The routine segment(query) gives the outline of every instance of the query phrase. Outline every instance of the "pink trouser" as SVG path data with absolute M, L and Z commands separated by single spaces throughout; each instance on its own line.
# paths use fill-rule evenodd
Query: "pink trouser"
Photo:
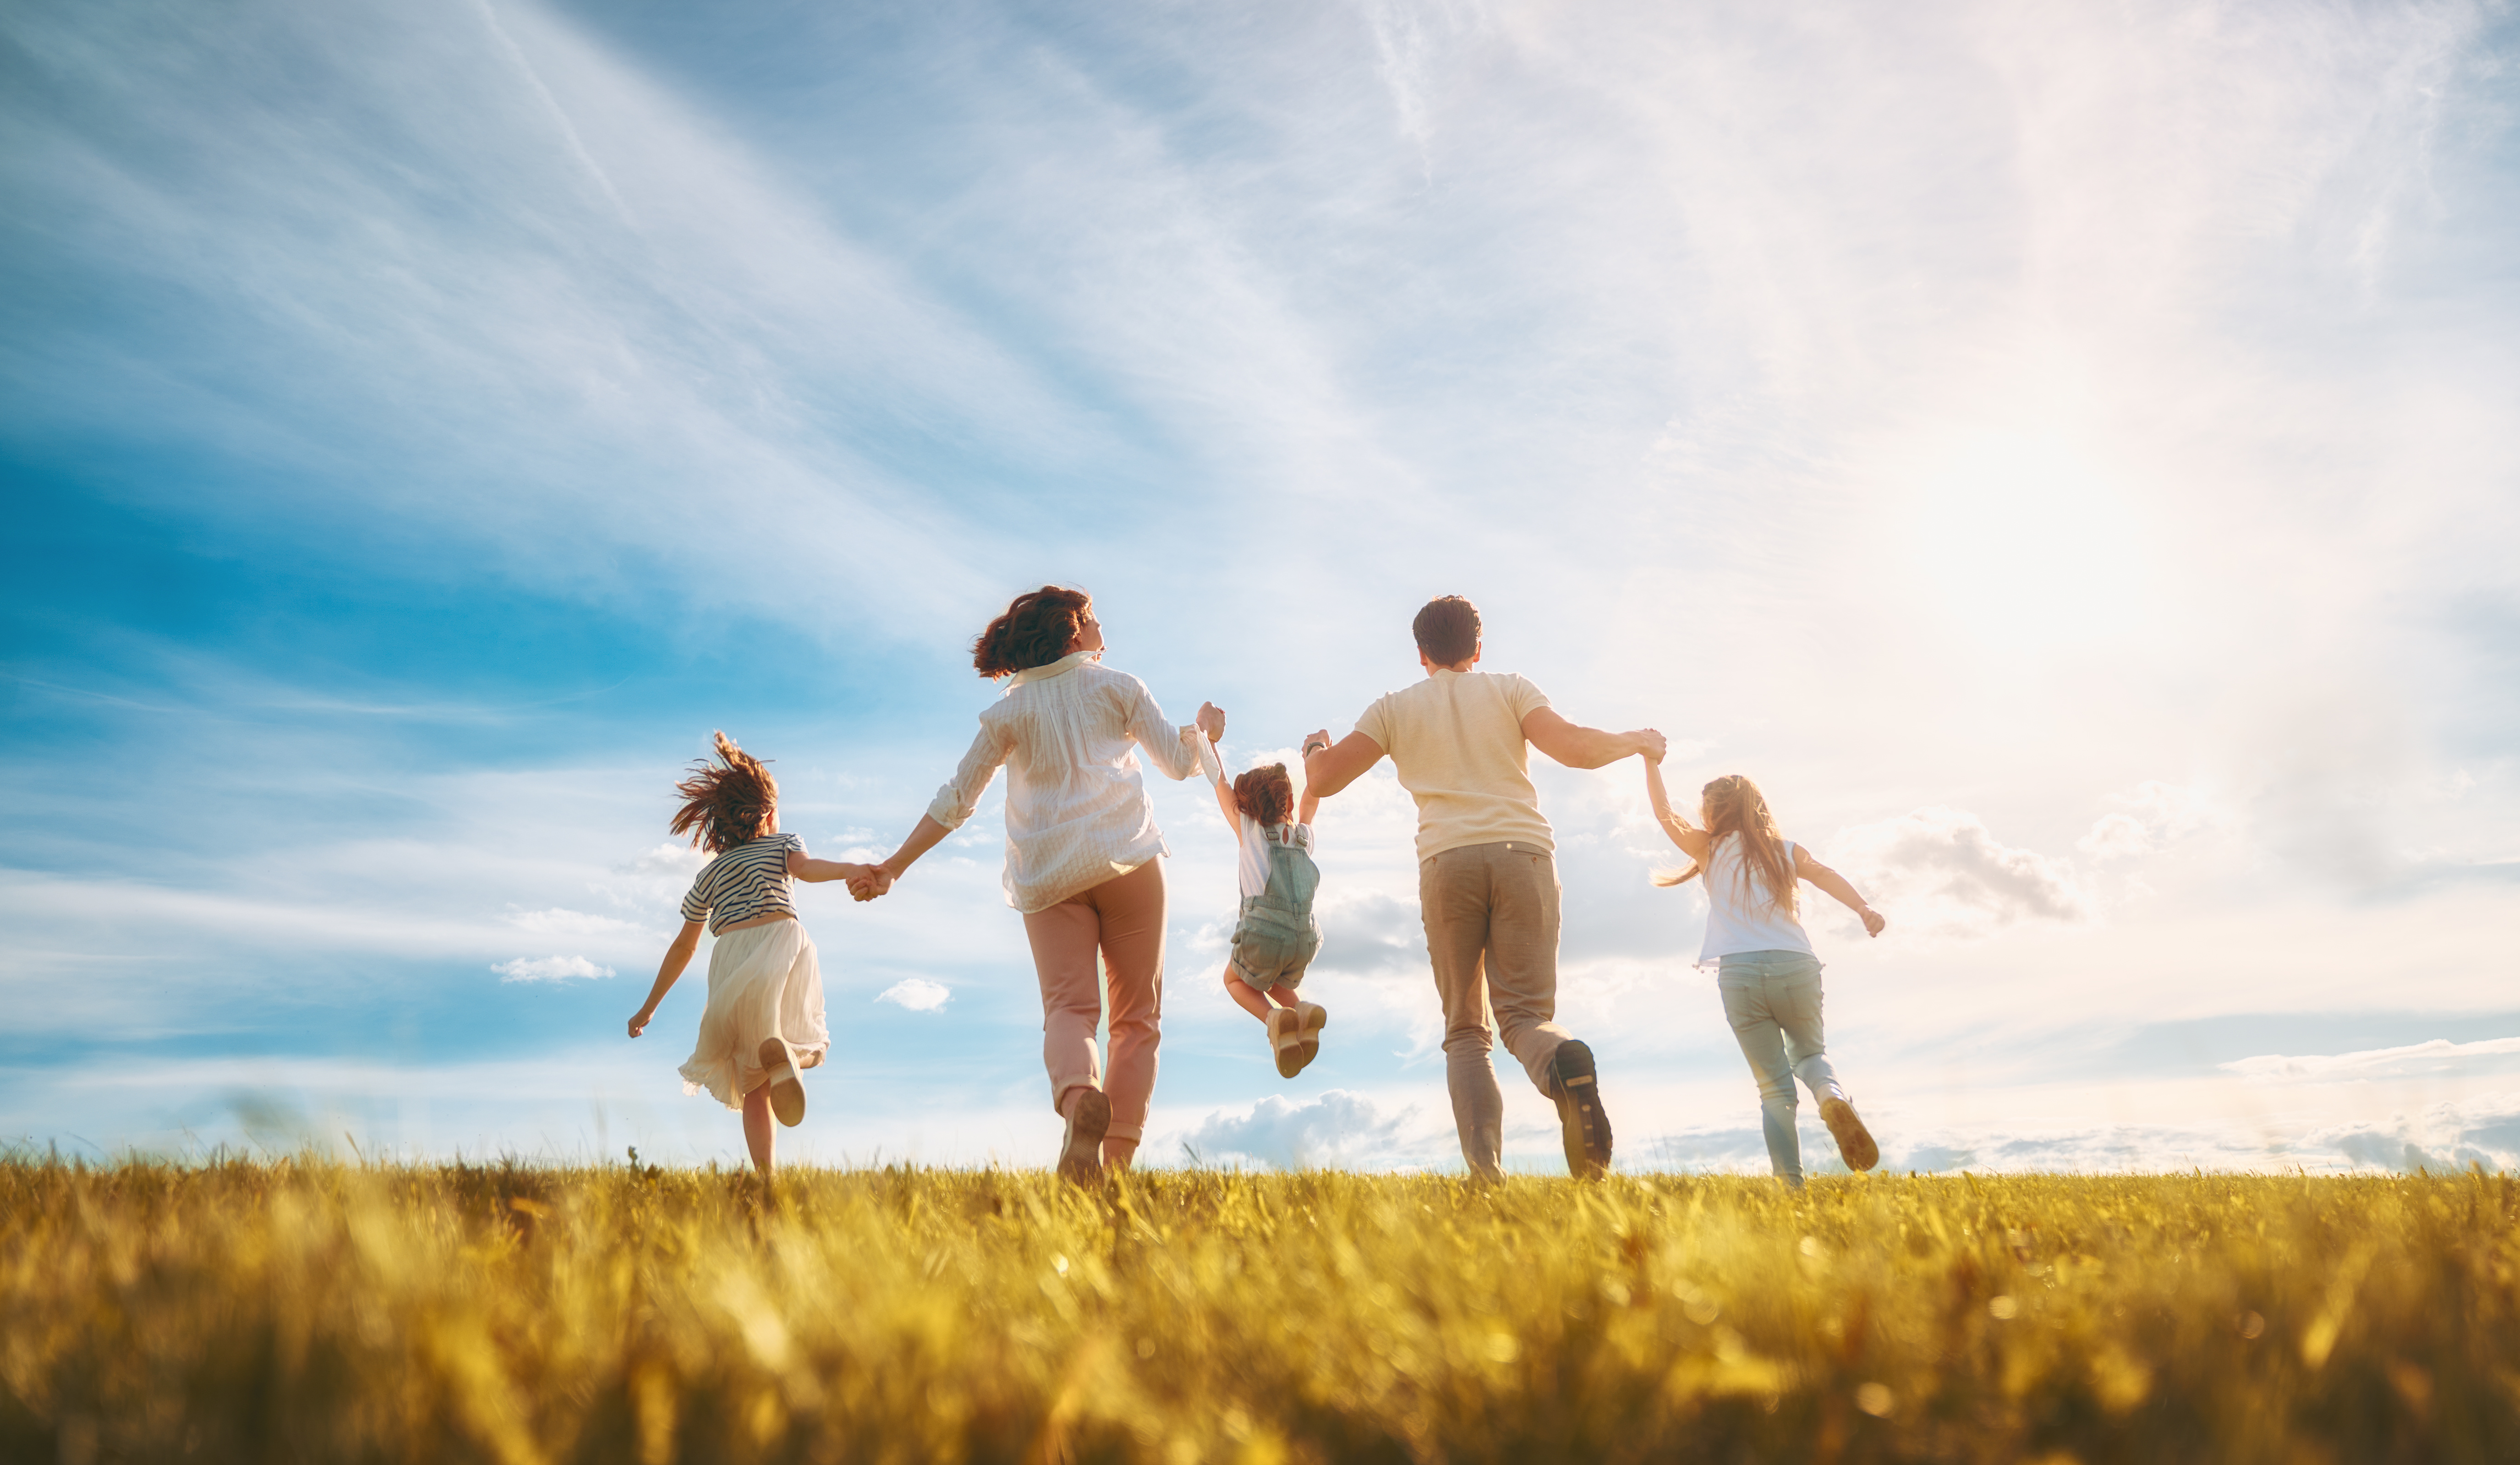
M 1056 1110 L 1061 1112 L 1070 1092 L 1079 1088 L 1102 1088 L 1111 1103 L 1110 1137 L 1134 1141 L 1142 1138 L 1157 1069 L 1166 893 L 1158 857 L 1023 919 L 1038 972 L 1045 1012 L 1045 1059 Z M 1095 1038 L 1102 1016 L 1103 997 L 1098 977 L 1098 949 L 1108 989 L 1110 1048 L 1107 1080 L 1103 1075 Z

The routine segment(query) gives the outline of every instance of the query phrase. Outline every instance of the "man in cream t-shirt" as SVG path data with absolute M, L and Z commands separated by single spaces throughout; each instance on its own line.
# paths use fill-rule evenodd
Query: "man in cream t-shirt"
M 1506 1046 L 1559 1111 L 1570 1172 L 1582 1177 L 1605 1172 L 1610 1162 L 1611 1134 L 1590 1048 L 1553 1020 L 1560 906 L 1552 833 L 1527 772 L 1527 744 L 1573 768 L 1598 768 L 1633 754 L 1661 755 L 1665 739 L 1651 729 L 1613 734 L 1567 722 L 1522 676 L 1477 672 L 1481 625 L 1475 607 L 1462 597 L 1429 601 L 1412 623 L 1426 680 L 1374 701 L 1348 737 L 1332 745 L 1326 731 L 1305 739 L 1306 788 L 1318 797 L 1334 795 L 1387 755 L 1418 807 L 1419 893 L 1428 949 L 1445 1017 L 1448 1083 L 1464 1157 L 1474 1174 L 1494 1175 L 1501 1166 L 1503 1103 L 1492 1061 L 1491 1006 Z

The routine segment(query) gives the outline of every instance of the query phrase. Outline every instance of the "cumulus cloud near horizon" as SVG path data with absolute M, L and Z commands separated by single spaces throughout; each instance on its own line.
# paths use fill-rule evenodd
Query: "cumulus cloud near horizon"
M 1934 1128 L 1905 1132 L 1895 1112 L 1870 1117 L 1881 1146 L 1881 1174 L 2017 1173 L 2120 1174 L 2293 1172 L 2339 1173 L 2376 1169 L 2403 1173 L 2457 1171 L 2474 1164 L 2496 1173 L 2520 1171 L 2520 1093 L 2498 1092 L 2375 1122 L 2360 1122 L 2296 1130 L 2115 1123 L 2082 1128 Z M 1628 1141 L 1622 1169 L 1758 1175 L 1770 1173 L 1762 1135 L 1755 1124 L 1684 1130 Z M 1847 1175 L 1825 1132 L 1806 1115 L 1801 1128 L 1802 1163 L 1809 1176 Z
M 501 976 L 503 982 L 553 982 L 574 979 L 609 978 L 615 974 L 613 967 L 598 965 L 581 955 L 555 955 L 541 957 L 519 957 L 492 965 L 489 969 Z
M 1976 814 L 1945 806 L 1926 806 L 1894 818 L 1839 829 L 1829 842 L 1828 859 L 1908 930 L 1921 936 L 1972 940 L 2023 921 L 2078 922 L 2092 917 L 2093 903 L 2069 865 L 2030 850 L 2003 845 Z
M 1388 1115 L 1363 1094 L 1334 1089 L 1302 1104 L 1279 1095 L 1264 1096 L 1246 1112 L 1214 1111 L 1186 1137 L 1185 1144 L 1199 1160 L 1211 1163 L 1252 1163 L 1282 1170 L 1335 1166 L 1369 1167 L 1387 1161 L 1404 1147 L 1403 1131 L 1418 1114 L 1413 1106 Z

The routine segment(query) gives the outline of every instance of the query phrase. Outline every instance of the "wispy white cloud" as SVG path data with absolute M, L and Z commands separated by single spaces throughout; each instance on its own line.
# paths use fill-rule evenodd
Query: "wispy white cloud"
M 648 929 L 632 921 L 556 907 L 547 910 L 511 912 L 507 918 L 510 923 L 521 929 L 541 934 L 576 936 L 649 936 Z
M 598 965 L 579 955 L 551 955 L 540 957 L 519 957 L 492 965 L 490 969 L 499 974 L 504 982 L 553 982 L 574 979 L 609 978 L 615 974 L 611 967 Z
M 2459 1072 L 2512 1066 L 2488 1060 L 2520 1058 L 2520 1037 L 2460 1043 L 2441 1039 L 2413 1044 L 2323 1055 L 2263 1054 L 2223 1063 L 2221 1069 L 2260 1083 L 2350 1081 L 2415 1074 Z

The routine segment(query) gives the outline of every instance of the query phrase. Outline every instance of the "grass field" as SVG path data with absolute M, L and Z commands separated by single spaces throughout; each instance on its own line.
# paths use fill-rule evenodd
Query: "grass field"
M 1516 1179 L 1489 1188 L 1432 1177 L 1154 1173 L 1088 1197 L 1027 1172 L 789 1172 L 768 1189 L 744 1175 L 619 1169 L 351 1167 L 320 1163 L 88 1167 L 0 1162 L 0 1457 L 11 1460 L 743 1461 L 1832 1460 L 2342 1461 L 2511 1459 L 2520 1447 L 2520 1180 L 2506 1177 L 1955 1177 L 1819 1180 L 1800 1196 L 1738 1178 Z

